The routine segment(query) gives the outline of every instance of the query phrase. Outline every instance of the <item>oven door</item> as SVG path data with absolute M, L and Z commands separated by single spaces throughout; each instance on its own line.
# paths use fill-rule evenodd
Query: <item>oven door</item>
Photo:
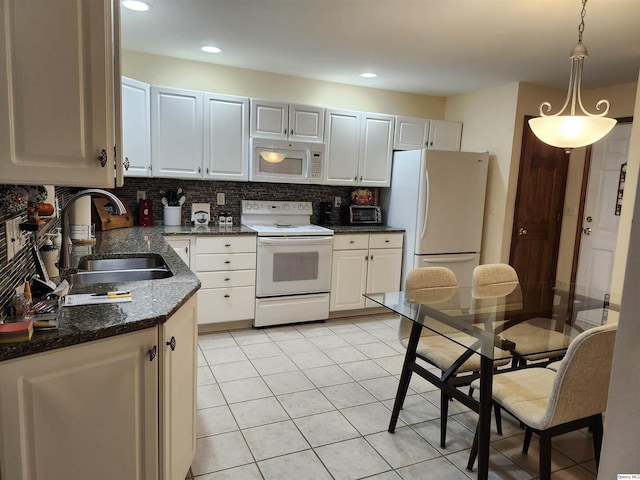
M 256 285 L 256 297 L 264 297 L 286 295 L 329 292 L 331 283 L 331 271 L 333 240 L 333 236 L 298 236 L 294 237 L 258 237 L 257 250 Z

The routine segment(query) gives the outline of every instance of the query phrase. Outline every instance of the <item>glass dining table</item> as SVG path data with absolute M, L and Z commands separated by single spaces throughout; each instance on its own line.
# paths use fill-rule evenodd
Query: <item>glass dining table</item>
M 585 330 L 611 321 L 616 316 L 609 313 L 618 308 L 608 303 L 605 296 L 586 297 L 575 293 L 575 288 L 553 288 L 546 284 L 511 283 L 484 287 L 455 287 L 365 294 L 365 297 L 400 315 L 405 324 L 410 321 L 410 330 L 403 367 L 388 430 L 393 433 L 407 392 L 412 373 L 416 373 L 439 388 L 445 394 L 478 413 L 477 439 L 478 443 L 478 480 L 488 479 L 489 467 L 490 425 L 492 404 L 492 382 L 496 360 L 513 359 L 509 362 L 501 361 L 500 371 L 507 369 L 526 368 L 532 364 L 525 359 L 561 358 L 572 339 Z M 431 366 L 417 361 L 425 358 L 417 353 L 420 338 L 429 335 L 440 335 L 460 346 L 461 356 L 439 376 L 428 370 Z M 480 370 L 456 378 L 456 370 L 473 355 L 480 355 Z M 478 400 L 456 387 L 469 383 L 478 377 L 480 384 Z

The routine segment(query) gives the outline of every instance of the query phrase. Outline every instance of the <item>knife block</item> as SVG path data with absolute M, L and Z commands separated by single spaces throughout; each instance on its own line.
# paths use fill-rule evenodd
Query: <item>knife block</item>
M 126 213 L 123 215 L 118 215 L 114 213 L 114 209 L 108 199 L 100 197 L 91 198 L 93 202 L 92 215 L 92 221 L 96 226 L 96 230 L 101 231 L 105 231 L 113 229 L 124 228 L 133 226 L 133 216 L 127 203 L 122 198 L 121 200 L 126 209 Z

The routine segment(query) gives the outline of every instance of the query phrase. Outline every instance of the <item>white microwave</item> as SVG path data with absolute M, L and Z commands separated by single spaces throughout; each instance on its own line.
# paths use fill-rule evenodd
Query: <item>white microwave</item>
M 264 182 L 309 184 L 319 184 L 323 182 L 324 154 L 324 145 L 320 144 L 301 142 L 292 142 L 280 140 L 271 140 L 256 138 L 250 138 L 250 160 L 249 181 Z

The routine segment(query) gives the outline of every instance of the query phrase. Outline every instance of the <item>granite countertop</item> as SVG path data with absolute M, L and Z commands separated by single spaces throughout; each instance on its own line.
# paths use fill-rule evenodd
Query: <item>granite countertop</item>
M 96 258 L 136 253 L 143 254 L 155 253 L 160 254 L 174 275 L 168 278 L 152 280 L 88 285 L 73 285 L 69 293 L 91 293 L 118 290 L 129 290 L 132 294 L 132 301 L 123 303 L 66 307 L 61 308 L 58 329 L 54 331 L 35 331 L 30 342 L 0 344 L 0 361 L 33 354 L 153 327 L 163 323 L 177 311 L 200 287 L 200 281 L 163 238 L 165 227 L 132 227 L 96 233 L 97 241 L 94 246 L 73 246 L 71 265 L 75 267 L 82 256 L 91 255 Z

